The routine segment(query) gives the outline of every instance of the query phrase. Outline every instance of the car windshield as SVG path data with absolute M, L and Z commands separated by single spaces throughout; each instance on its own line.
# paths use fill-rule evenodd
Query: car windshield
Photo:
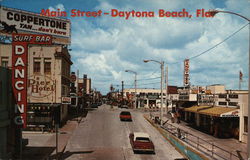
M 130 115 L 130 112 L 121 112 L 121 115 Z
M 149 138 L 145 137 L 136 137 L 136 141 L 145 142 L 149 142 L 150 141 Z

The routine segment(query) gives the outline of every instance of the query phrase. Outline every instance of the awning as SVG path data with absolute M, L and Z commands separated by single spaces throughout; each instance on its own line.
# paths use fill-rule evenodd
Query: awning
M 62 105 L 59 103 L 28 103 L 28 106 L 40 106 L 53 107 L 57 107 Z
M 195 113 L 208 108 L 211 108 L 211 106 L 193 106 L 191 107 L 183 109 L 188 112 L 195 112 Z
M 240 110 L 236 108 L 226 107 L 214 107 L 206 109 L 205 109 L 198 112 L 198 113 L 206 115 L 214 116 L 219 117 L 239 117 L 239 114 Z

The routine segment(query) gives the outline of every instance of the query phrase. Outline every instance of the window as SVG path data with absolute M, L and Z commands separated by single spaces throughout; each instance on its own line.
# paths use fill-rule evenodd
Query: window
M 8 65 L 8 57 L 2 57 L 1 64 L 2 67 L 6 67 L 7 69 Z
M 244 132 L 248 132 L 248 117 L 244 116 Z
M 219 98 L 227 98 L 227 95 L 225 94 L 219 94 Z
M 230 93 L 229 98 L 233 98 L 238 99 L 238 95 L 236 94 L 231 94 Z
M 51 59 L 47 58 L 45 59 L 44 60 L 44 73 L 51 73 Z
M 33 68 L 33 72 L 36 73 L 40 73 L 41 69 L 41 63 L 40 59 L 36 58 L 34 60 Z
M 237 106 L 238 103 L 236 102 L 229 102 L 229 106 Z
M 219 105 L 227 105 L 227 102 L 219 102 Z

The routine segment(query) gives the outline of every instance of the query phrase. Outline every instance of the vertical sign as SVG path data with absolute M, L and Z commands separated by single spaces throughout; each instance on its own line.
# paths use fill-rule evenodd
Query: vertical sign
M 22 128 L 26 128 L 26 120 L 27 100 L 27 78 L 28 52 L 28 44 L 51 44 L 52 40 L 52 37 L 48 35 L 44 35 L 22 34 L 12 34 L 12 86 L 15 99 L 15 116 L 14 120 L 15 124 L 21 127 Z
M 184 62 L 184 84 L 185 88 L 187 86 L 189 86 L 189 59 L 185 59 Z

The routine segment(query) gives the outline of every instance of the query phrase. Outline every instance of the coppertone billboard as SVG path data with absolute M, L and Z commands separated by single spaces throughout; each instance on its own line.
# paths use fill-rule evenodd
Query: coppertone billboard
M 17 33 L 34 33 L 51 35 L 55 37 L 58 37 L 58 40 L 62 39 L 62 42 L 69 43 L 70 43 L 70 21 L 65 19 L 58 18 L 54 18 L 43 16 L 39 14 L 15 9 L 3 7 L 0 6 L 0 24 L 1 32 L 6 34 Z
M 51 44 L 52 42 L 52 37 L 48 35 L 43 35 L 23 34 L 13 34 L 12 37 L 12 85 L 14 96 L 16 101 L 15 110 L 15 116 L 16 114 L 14 121 L 17 125 L 23 128 L 26 128 L 26 121 L 27 99 L 27 78 L 28 52 L 28 44 Z

